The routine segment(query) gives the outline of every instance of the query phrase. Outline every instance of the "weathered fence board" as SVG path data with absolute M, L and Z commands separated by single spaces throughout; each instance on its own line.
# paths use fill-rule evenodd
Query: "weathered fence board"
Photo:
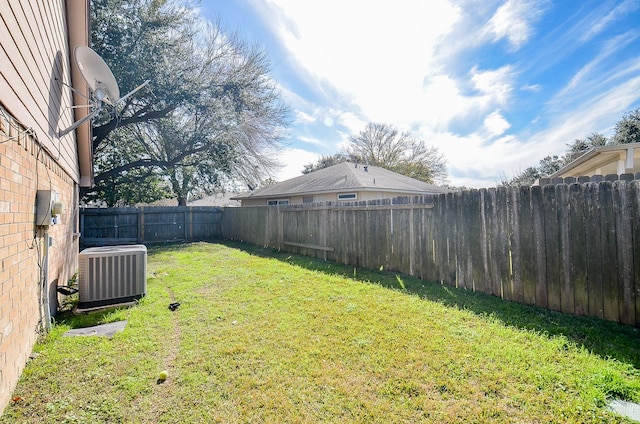
M 615 213 L 620 211 L 614 210 L 612 186 L 611 182 L 606 181 L 599 184 L 599 192 L 600 196 L 601 240 L 601 250 L 602 258 L 601 262 L 602 272 L 603 298 L 604 319 L 613 321 L 617 321 L 619 317 L 618 290 L 618 282 L 617 265 L 618 261 L 615 232 Z
M 559 224 L 561 248 L 561 261 L 560 298 L 561 312 L 575 314 L 575 306 L 574 301 L 575 297 L 574 288 L 574 282 L 572 279 L 572 258 L 575 246 L 570 243 L 570 234 L 575 226 L 580 224 L 570 221 L 569 185 L 562 185 L 557 185 L 556 189 Z
M 546 305 L 550 310 L 561 311 L 561 284 L 562 272 L 560 260 L 561 245 L 560 232 L 560 219 L 557 202 L 559 193 L 555 190 L 556 186 L 543 186 L 543 200 L 544 238 L 545 242 L 544 249 L 544 254 L 546 258 L 546 288 L 548 305 Z
M 514 284 L 523 286 L 521 289 L 523 298 L 523 302 L 530 305 L 536 305 L 536 270 L 535 261 L 536 255 L 534 234 L 532 197 L 531 192 L 528 188 L 522 188 L 516 195 L 514 191 L 514 197 L 519 200 L 517 207 L 513 212 L 520 221 L 514 222 L 516 229 L 513 236 L 517 238 L 518 242 L 513 244 L 514 254 L 513 253 L 514 269 Z
M 616 244 L 619 255 L 618 274 L 618 285 L 620 310 L 619 311 L 619 320 L 623 323 L 630 323 L 635 321 L 635 304 L 632 306 L 633 278 L 632 236 L 630 219 L 631 213 L 631 209 L 629 184 L 618 181 L 613 183 L 614 189 L 614 210 L 617 209 L 616 218 Z
M 568 244 L 571 248 L 571 255 L 569 259 L 571 267 L 565 283 L 573 288 L 574 298 L 574 313 L 578 315 L 583 315 L 587 313 L 588 309 L 587 268 L 587 252 L 588 248 L 586 234 L 587 230 L 585 217 L 584 215 L 587 208 L 584 192 L 585 186 L 580 184 L 571 184 L 569 188 L 569 221 L 571 225 Z
M 482 218 L 482 204 L 481 200 L 484 195 L 485 190 L 471 190 L 463 193 L 464 209 L 470 212 L 464 214 L 464 221 L 466 237 L 465 250 L 465 254 L 469 256 L 465 263 L 465 276 L 464 287 L 470 290 L 474 290 L 477 285 L 480 291 L 484 291 L 484 280 L 488 270 L 484 268 L 483 257 L 484 244 L 482 242 Z
M 635 321 L 636 325 L 640 325 L 640 252 L 640 225 L 640 181 L 634 181 L 630 183 L 631 195 L 631 204 L 630 213 L 632 217 L 631 222 L 632 240 L 633 244 L 630 250 L 634 253 L 633 262 L 633 274 L 632 278 L 634 282 L 635 290 L 632 294 L 632 296 L 635 300 Z
M 536 186 L 531 188 L 531 195 L 533 215 L 534 248 L 535 276 L 535 287 L 536 305 L 544 308 L 548 308 L 547 272 L 546 274 L 547 263 L 545 233 L 544 230 L 544 217 L 543 196 L 542 187 Z
M 573 314 L 593 316 L 632 325 L 640 325 L 640 181 L 603 181 L 529 187 L 480 189 L 439 195 L 368 202 L 216 209 L 212 208 L 139 208 L 106 210 L 84 210 L 82 214 L 82 239 L 135 242 L 148 242 L 223 238 L 238 240 L 361 267 L 401 272 L 442 284 L 488 293 L 502 298 Z
M 597 317 L 604 318 L 603 275 L 603 270 L 602 263 L 603 259 L 602 248 L 602 217 L 600 205 L 600 196 L 598 184 L 594 183 L 587 183 L 584 190 L 585 204 L 585 227 L 587 228 L 585 246 L 587 247 L 586 256 L 587 289 L 588 295 L 588 315 Z
M 221 237 L 221 225 L 222 209 L 218 208 L 196 207 L 142 207 L 138 208 L 86 208 L 81 210 L 81 243 L 83 247 L 122 244 L 145 243 L 154 243 L 172 241 L 199 240 L 208 240 Z
M 507 300 L 515 300 L 515 289 L 513 286 L 512 263 L 512 255 L 510 247 L 513 224 L 510 218 L 510 210 L 511 208 L 506 188 L 500 187 L 495 190 L 495 222 L 492 226 L 495 235 L 495 254 L 492 263 L 495 263 L 493 290 L 492 294 L 496 296 L 501 296 Z

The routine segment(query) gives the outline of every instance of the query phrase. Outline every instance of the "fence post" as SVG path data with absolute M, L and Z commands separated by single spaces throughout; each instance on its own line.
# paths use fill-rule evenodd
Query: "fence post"
M 282 249 L 282 243 L 284 240 L 283 229 L 283 225 L 284 215 L 281 210 L 279 206 L 276 206 L 276 211 L 278 227 L 277 229 L 278 239 L 278 249 Z
M 144 241 L 144 207 L 140 207 L 138 211 L 138 233 L 137 240 L 138 238 L 138 243 L 143 243 Z
M 184 224 L 183 231 L 183 236 L 186 242 L 189 238 L 188 237 L 188 210 L 185 210 L 183 213 L 183 226 Z
M 414 219 L 414 206 L 413 201 L 410 205 L 409 216 L 409 230 L 410 238 L 409 243 L 410 241 L 409 258 L 409 275 L 414 275 L 415 247 Z

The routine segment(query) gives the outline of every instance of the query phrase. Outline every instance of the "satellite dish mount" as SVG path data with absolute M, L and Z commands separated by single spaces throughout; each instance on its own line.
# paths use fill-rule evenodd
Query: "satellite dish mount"
M 117 107 L 127 99 L 148 84 L 149 79 L 121 98 L 118 84 L 113 74 L 108 66 L 100 56 L 89 47 L 82 45 L 77 45 L 74 50 L 74 56 L 76 64 L 83 78 L 90 88 L 92 92 L 91 97 L 86 99 L 90 102 L 88 106 L 92 109 L 88 115 L 77 121 L 73 125 L 59 133 L 60 137 L 74 130 L 87 121 L 92 119 L 100 113 L 103 108 L 103 103 L 112 106 L 117 112 Z M 73 91 L 86 98 L 83 94 L 70 87 Z

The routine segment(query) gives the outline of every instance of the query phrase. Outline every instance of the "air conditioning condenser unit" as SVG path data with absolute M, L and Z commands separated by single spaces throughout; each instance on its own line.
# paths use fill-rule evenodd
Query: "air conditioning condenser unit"
M 78 283 L 79 299 L 78 307 L 83 309 L 123 303 L 138 299 L 146 295 L 146 278 L 147 250 L 145 245 L 123 245 L 119 246 L 111 246 L 88 248 L 79 253 Z

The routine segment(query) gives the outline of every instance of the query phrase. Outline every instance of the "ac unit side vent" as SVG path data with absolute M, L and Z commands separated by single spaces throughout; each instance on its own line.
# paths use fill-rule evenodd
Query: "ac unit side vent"
M 79 255 L 78 283 L 79 295 L 79 305 L 81 309 L 122 303 L 138 299 L 146 295 L 146 271 L 147 253 L 145 245 L 135 245 L 131 246 L 114 246 L 84 249 Z

